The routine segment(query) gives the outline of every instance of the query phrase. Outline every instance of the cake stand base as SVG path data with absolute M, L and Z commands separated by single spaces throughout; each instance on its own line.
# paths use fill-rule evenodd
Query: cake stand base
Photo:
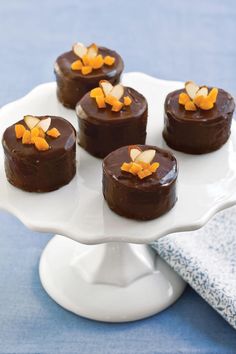
M 89 246 L 80 244 L 63 236 L 56 235 L 47 245 L 41 257 L 39 270 L 41 282 L 48 295 L 64 308 L 76 314 L 90 319 L 109 322 L 124 322 L 142 319 L 160 312 L 175 302 L 185 289 L 185 283 L 149 246 L 124 243 L 111 243 Z

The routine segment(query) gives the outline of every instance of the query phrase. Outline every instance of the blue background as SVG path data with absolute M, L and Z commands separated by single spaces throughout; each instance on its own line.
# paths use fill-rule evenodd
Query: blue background
M 81 41 L 87 44 L 94 42 L 116 49 L 125 59 L 125 71 L 142 71 L 160 78 L 186 81 L 193 78 L 198 83 L 222 87 L 236 95 L 236 47 L 235 43 L 236 31 L 236 3 L 232 1 L 209 0 L 203 1 L 176 0 L 114 1 L 54 0 L 50 1 L 0 0 L 0 106 L 22 96 L 38 84 L 54 80 L 53 71 L 53 62 L 60 53 L 68 50 L 74 41 Z M 44 235 L 27 230 L 19 221 L 5 212 L 0 212 L 0 353 L 79 353 L 83 354 L 196 353 L 236 353 L 236 335 L 234 330 L 189 287 L 177 303 L 162 313 L 149 319 L 127 324 L 110 324 L 98 323 L 81 318 L 70 313 L 61 308 L 48 297 L 41 287 L 38 274 L 38 265 L 40 253 L 52 235 Z

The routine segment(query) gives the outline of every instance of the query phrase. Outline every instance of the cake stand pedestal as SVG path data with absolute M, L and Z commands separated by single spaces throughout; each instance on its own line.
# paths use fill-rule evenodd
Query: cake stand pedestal
M 80 244 L 57 234 L 48 244 L 41 257 L 40 264 L 40 278 L 46 292 L 61 306 L 81 316 L 96 320 L 110 322 L 121 322 L 137 320 L 157 313 L 169 306 L 181 295 L 185 287 L 185 282 L 154 252 L 150 246 L 135 244 L 113 242 L 99 245 L 89 246 Z
M 174 152 L 179 166 L 178 186 L 177 191 L 178 201 L 172 210 L 155 220 L 140 222 L 120 217 L 110 210 L 103 198 L 101 185 L 102 173 L 101 160 L 94 158 L 78 147 L 77 155 L 78 169 L 76 176 L 68 185 L 54 192 L 40 194 L 23 192 L 9 184 L 6 179 L 4 169 L 4 153 L 0 145 L 0 207 L 16 216 L 30 229 L 42 232 L 48 232 L 64 236 L 56 236 L 49 242 L 42 255 L 40 263 L 40 276 L 43 286 L 47 292 L 58 304 L 75 313 L 91 319 L 113 322 L 132 321 L 150 316 L 168 307 L 180 296 L 186 284 L 147 244 L 173 232 L 193 230 L 202 226 L 217 212 L 236 203 L 236 124 L 233 122 L 231 138 L 220 150 L 210 154 L 195 156 Z M 64 108 L 57 100 L 55 83 L 47 83 L 37 87 L 26 96 L 0 109 L 0 136 L 9 125 L 21 119 L 25 114 L 42 115 L 54 115 L 64 117 L 77 128 L 77 119 L 74 111 Z M 149 107 L 147 134 L 147 144 L 169 149 L 162 140 L 163 120 L 163 108 L 166 95 L 171 91 L 183 87 L 183 83 L 159 80 L 140 73 L 130 73 L 123 76 L 124 84 L 140 91 L 147 99 Z

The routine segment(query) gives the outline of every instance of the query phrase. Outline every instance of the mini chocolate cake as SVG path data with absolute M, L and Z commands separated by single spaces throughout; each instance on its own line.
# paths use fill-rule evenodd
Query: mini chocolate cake
M 146 136 L 147 114 L 148 108 L 146 99 L 134 89 L 117 85 L 112 88 L 111 84 L 103 80 L 99 85 L 110 85 L 108 93 L 105 88 L 105 97 L 99 96 L 101 92 L 101 88 L 97 88 L 86 94 L 78 104 L 76 108 L 76 112 L 78 117 L 79 127 L 79 144 L 92 155 L 102 158 L 106 156 L 111 152 L 122 146 L 133 144 L 145 144 Z M 98 96 L 95 95 L 97 91 Z
M 60 102 L 65 106 L 69 108 L 74 108 L 79 100 L 89 91 L 98 85 L 99 81 L 104 79 L 109 80 L 113 85 L 119 82 L 121 74 L 124 68 L 123 59 L 114 51 L 104 47 L 98 47 L 94 44 L 87 48 L 78 43 L 73 46 L 73 50 L 65 53 L 58 57 L 54 66 L 54 70 L 57 82 L 57 95 Z
M 168 146 L 176 150 L 191 154 L 202 154 L 211 152 L 220 148 L 228 139 L 230 135 L 231 123 L 235 105 L 233 97 L 228 93 L 221 89 L 212 89 L 208 95 L 208 89 L 205 87 L 200 88 L 191 90 L 191 82 L 190 85 L 190 92 L 188 96 L 188 84 L 186 90 L 179 90 L 172 92 L 166 97 L 165 104 L 164 127 L 163 136 Z
M 20 121 L 6 129 L 3 135 L 2 143 L 5 155 L 5 168 L 6 176 L 9 182 L 16 187 L 29 192 L 47 192 L 55 190 L 69 183 L 76 173 L 76 164 L 75 160 L 76 146 L 76 134 L 72 125 L 63 118 L 48 116 L 43 117 L 25 116 L 24 120 Z
M 129 218 L 141 220 L 148 220 L 156 218 L 168 212 L 175 204 L 177 199 L 176 194 L 177 166 L 177 162 L 174 156 L 169 152 L 154 146 L 145 146 L 139 145 L 131 147 L 122 147 L 111 153 L 104 159 L 103 166 L 103 193 L 109 207 L 116 213 L 122 216 Z

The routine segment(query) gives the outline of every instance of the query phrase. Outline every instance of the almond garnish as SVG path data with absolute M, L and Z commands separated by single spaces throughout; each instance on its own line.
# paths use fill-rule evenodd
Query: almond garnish
M 49 128 L 51 124 L 51 118 L 49 117 L 41 120 L 40 121 L 37 125 L 37 127 L 42 129 L 44 132 L 48 132 L 47 131 Z
M 135 158 L 135 162 L 143 162 L 148 164 L 149 162 L 150 164 L 153 159 L 156 153 L 156 151 L 152 149 L 148 149 L 150 150 L 146 150 L 142 152 Z
M 198 87 L 193 81 L 189 81 L 185 83 L 185 89 L 188 95 L 191 99 L 195 99 L 194 98 L 196 94 L 199 89 L 199 85 Z
M 81 70 L 83 65 L 81 60 L 79 59 L 75 61 L 71 64 L 71 69 L 74 70 Z
M 45 139 L 40 137 L 36 137 L 35 139 L 34 137 L 34 144 L 36 148 L 40 151 L 44 151 L 49 150 L 50 146 L 49 148 L 49 145 Z
M 25 125 L 20 124 L 16 124 L 15 127 L 15 134 L 17 139 L 21 139 L 23 136 L 26 129 L 24 126 Z
M 100 88 L 102 89 L 105 96 L 108 96 L 113 88 L 113 86 L 109 81 L 105 80 L 101 80 L 99 83 Z
M 196 93 L 194 98 L 198 96 L 202 96 L 206 97 L 208 94 L 208 88 L 205 86 L 204 86 L 200 88 Z
M 123 85 L 119 84 L 117 85 L 115 85 L 112 89 L 110 93 L 110 95 L 115 97 L 118 100 L 120 100 L 124 94 L 124 89 Z
M 106 56 L 104 59 L 104 64 L 110 66 L 112 66 L 115 62 L 115 58 L 110 56 Z
M 54 128 L 51 129 L 47 131 L 47 135 L 51 137 L 56 138 L 60 136 L 61 135 L 58 129 L 54 127 Z
M 136 161 L 134 160 L 138 157 L 137 156 L 141 154 L 142 150 L 137 146 L 130 148 L 129 152 L 131 160 L 134 161 Z
M 93 58 L 95 58 L 96 57 L 98 53 L 98 49 L 97 45 L 93 43 L 93 44 L 88 47 L 88 49 L 87 53 L 88 57 Z
M 34 116 L 30 115 L 26 115 L 25 117 L 24 115 L 24 120 L 27 126 L 30 130 L 34 128 L 40 121 L 40 119 Z
M 87 54 L 88 50 L 83 44 L 78 42 L 79 43 L 75 43 L 72 48 L 74 53 L 81 58 L 85 55 Z
M 31 144 L 31 132 L 29 130 L 25 130 L 25 131 L 22 138 L 22 144 Z

